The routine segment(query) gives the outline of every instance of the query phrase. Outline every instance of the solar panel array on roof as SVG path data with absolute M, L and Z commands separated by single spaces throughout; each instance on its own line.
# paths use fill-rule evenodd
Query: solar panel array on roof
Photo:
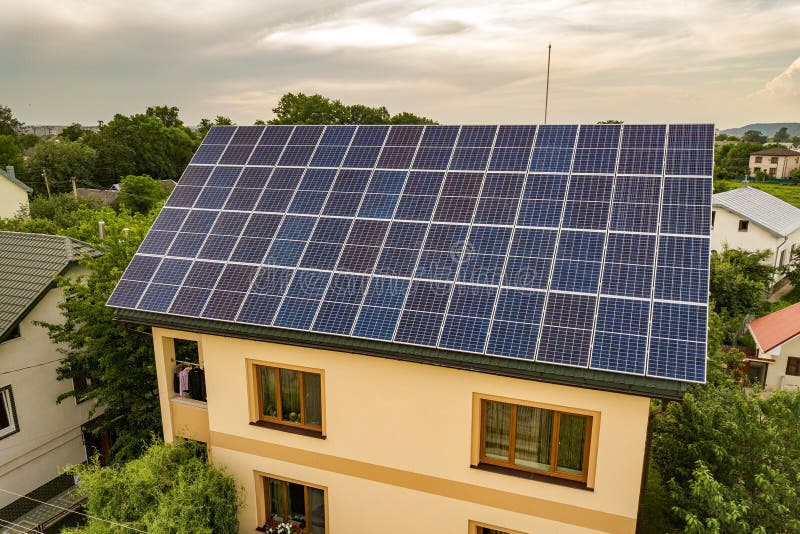
M 705 378 L 710 216 L 714 128 L 710 125 L 345 126 L 217 126 L 208 133 L 110 299 L 109 306 L 166 314 L 315 332 L 701 383 Z

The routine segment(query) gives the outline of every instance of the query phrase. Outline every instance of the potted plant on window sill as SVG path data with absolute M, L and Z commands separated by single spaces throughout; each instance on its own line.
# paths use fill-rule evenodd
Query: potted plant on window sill
M 263 526 L 257 528 L 256 530 L 268 534 L 302 534 L 303 532 L 302 528 L 295 524 L 288 522 L 282 522 L 273 518 L 269 518 Z

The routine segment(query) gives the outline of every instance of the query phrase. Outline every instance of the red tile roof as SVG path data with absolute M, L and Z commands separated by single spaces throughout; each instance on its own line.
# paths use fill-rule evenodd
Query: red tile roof
M 762 351 L 767 352 L 800 334 L 800 303 L 795 304 L 760 318 L 753 320 L 749 325 L 750 330 Z
M 784 147 L 773 147 L 767 149 L 751 153 L 750 155 L 763 156 L 800 156 L 800 153 Z

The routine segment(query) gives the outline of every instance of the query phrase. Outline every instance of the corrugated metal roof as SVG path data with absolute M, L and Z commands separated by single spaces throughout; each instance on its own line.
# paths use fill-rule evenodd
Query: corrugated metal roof
M 767 352 L 800 334 L 800 302 L 792 305 L 780 310 L 754 320 L 748 325 L 750 330 L 762 351 Z
M 51 284 L 54 276 L 62 272 L 64 268 L 84 254 L 95 256 L 101 254 L 86 243 L 64 236 L 0 231 L 0 341 L 12 329 Z
M 732 190 L 714 194 L 712 198 L 712 206 L 717 207 L 722 207 L 745 218 L 750 220 L 777 236 L 782 237 L 788 236 L 800 227 L 800 209 L 776 197 L 758 189 L 750 187 L 742 187 Z

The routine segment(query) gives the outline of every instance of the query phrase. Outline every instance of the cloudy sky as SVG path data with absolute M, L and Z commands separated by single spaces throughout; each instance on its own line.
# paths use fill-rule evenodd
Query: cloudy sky
M 272 117 L 271 109 L 285 92 L 321 93 L 349 104 L 386 105 L 390 112 L 410 111 L 447 123 L 523 123 L 542 122 L 548 42 L 553 45 L 549 122 L 593 122 L 610 118 L 633 122 L 715 122 L 721 129 L 756 122 L 800 121 L 800 1 L 682 0 L 528 0 L 524 1 L 370 0 L 166 0 L 0 0 L 0 105 L 10 106 L 17 117 L 28 124 L 94 124 L 117 113 L 132 114 L 155 104 L 177 105 L 186 124 L 222 114 L 243 125 Z

